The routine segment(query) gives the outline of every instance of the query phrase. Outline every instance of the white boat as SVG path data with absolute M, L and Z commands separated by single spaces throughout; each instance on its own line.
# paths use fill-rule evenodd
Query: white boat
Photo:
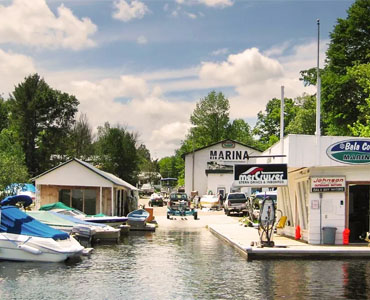
M 125 225 L 128 219 L 127 217 L 111 216 L 106 216 L 102 214 L 90 216 L 84 213 L 77 209 L 68 206 L 61 202 L 55 202 L 55 203 L 44 205 L 40 209 L 40 211 L 54 211 L 66 215 L 71 216 L 84 221 L 103 224 L 111 226 L 115 228 L 119 228 L 123 225 Z
M 20 195 L 16 196 L 10 196 L 1 201 L 0 214 L 0 260 L 28 261 L 49 262 L 60 262 L 72 257 L 79 256 L 83 254 L 84 247 L 79 244 L 75 239 L 66 233 L 46 225 L 29 216 L 11 204 L 15 204 L 17 202 L 32 203 L 32 199 L 26 195 Z
M 85 226 L 89 227 L 92 235 L 91 242 L 93 244 L 97 242 L 106 242 L 113 241 L 117 242 L 119 241 L 121 229 L 119 228 L 114 228 L 111 226 L 103 224 L 97 223 L 88 222 L 68 215 L 62 214 L 56 211 L 50 211 L 50 213 L 54 214 L 66 220 L 68 220 L 75 223 L 76 225 Z

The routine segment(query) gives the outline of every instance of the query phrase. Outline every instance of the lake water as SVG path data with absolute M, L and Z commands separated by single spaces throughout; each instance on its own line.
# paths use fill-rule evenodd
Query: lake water
M 78 261 L 62 263 L 42 263 L 0 262 L 0 299 L 28 299 L 54 299 L 92 299 L 146 299 L 150 300 L 161 299 L 300 299 L 366 299 L 370 293 L 370 260 L 278 260 L 248 261 L 229 245 L 221 241 L 205 229 L 197 229 L 190 231 L 158 229 L 156 233 L 137 234 L 124 238 L 119 245 L 103 245 L 95 247 L 93 254 Z

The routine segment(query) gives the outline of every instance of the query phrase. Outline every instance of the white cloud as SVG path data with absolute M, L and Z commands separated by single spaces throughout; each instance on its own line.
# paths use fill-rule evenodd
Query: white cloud
M 194 103 L 181 101 L 172 102 L 164 99 L 161 94 L 161 88 L 157 86 L 150 88 L 145 80 L 139 77 L 131 76 L 122 76 L 119 78 L 109 78 L 99 81 L 82 81 L 70 82 L 69 87 L 69 93 L 76 95 L 80 102 L 79 111 L 87 114 L 89 121 L 94 128 L 104 124 L 107 120 L 112 125 L 120 124 L 127 127 L 140 134 L 140 138 L 149 149 L 154 156 L 155 153 L 160 157 L 174 154 L 173 150 L 178 147 L 186 134 L 189 127 L 189 117 L 194 108 Z M 124 102 L 116 101 L 120 98 L 127 98 L 130 100 Z
M 116 10 L 113 14 L 113 18 L 126 22 L 127 22 L 133 19 L 139 19 L 143 18 L 145 14 L 149 12 L 148 8 L 144 3 L 137 0 L 134 0 L 129 3 L 124 0 L 120 0 L 113 3 Z
M 281 65 L 278 61 L 262 55 L 257 48 L 252 48 L 244 51 L 244 52 L 237 54 L 229 55 L 227 61 L 219 63 L 209 62 L 203 62 L 200 72 L 200 78 L 211 83 L 220 85 L 221 86 L 239 86 L 245 84 L 262 81 L 271 78 L 275 78 L 282 75 L 283 69 Z
M 199 2 L 207 6 L 214 7 L 219 7 L 223 8 L 225 7 L 232 6 L 234 4 L 233 1 L 229 0 L 199 0 Z
M 44 0 L 14 0 L 12 4 L 8 6 L 0 5 L 0 42 L 26 45 L 34 47 L 57 48 L 66 48 L 76 50 L 94 46 L 94 41 L 89 37 L 97 31 L 97 26 L 92 23 L 90 19 L 86 18 L 79 19 L 73 15 L 72 11 L 63 5 L 59 6 L 57 10 L 58 13 L 56 17 L 49 8 Z
M 148 42 L 146 37 L 141 35 L 141 37 L 140 35 L 137 39 L 137 43 L 140 44 L 147 44 L 147 42 Z
M 186 12 L 185 13 L 188 17 L 192 19 L 196 19 L 197 17 L 198 16 L 192 13 Z
M 229 53 L 229 52 L 228 48 L 221 48 L 223 49 L 218 49 L 212 52 L 211 54 L 215 56 L 224 55 L 228 53 Z
M 199 5 L 199 4 L 211 7 L 223 8 L 231 6 L 235 3 L 231 0 L 176 0 L 176 3 L 180 5 L 185 5 L 190 6 Z
M 36 72 L 36 68 L 31 58 L 26 56 L 9 52 L 6 52 L 0 49 L 0 68 L 2 76 L 0 82 L 0 93 L 4 98 L 8 97 L 9 93 L 13 92 L 14 86 L 18 83 L 23 82 L 24 78 L 31 74 Z

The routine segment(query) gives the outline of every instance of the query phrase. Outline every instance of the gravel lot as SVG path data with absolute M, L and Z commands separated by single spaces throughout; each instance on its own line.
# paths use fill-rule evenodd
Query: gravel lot
M 176 216 L 171 219 L 167 219 L 167 207 L 165 206 L 161 207 L 155 206 L 153 208 L 153 214 L 158 224 L 158 228 L 162 229 L 183 228 L 203 228 L 215 224 L 233 224 L 238 223 L 240 217 L 234 216 L 226 216 L 223 210 L 217 211 L 198 210 L 198 218 L 196 221 L 192 216 L 182 217 Z M 146 208 L 149 207 L 148 202 L 149 198 L 141 198 L 139 201 L 139 205 L 145 205 Z

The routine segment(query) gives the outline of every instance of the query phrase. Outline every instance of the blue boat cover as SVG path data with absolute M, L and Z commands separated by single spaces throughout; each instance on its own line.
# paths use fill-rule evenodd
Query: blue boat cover
M 56 215 L 66 220 L 73 222 L 77 224 L 87 225 L 90 226 L 94 226 L 103 227 L 107 226 L 107 225 L 99 223 L 88 222 L 74 217 L 72 216 L 67 215 L 53 211 L 50 211 L 51 213 Z
M 13 205 L 13 206 L 18 203 L 22 203 L 24 207 L 27 207 L 32 204 L 32 199 L 30 196 L 26 195 L 14 195 L 12 196 L 8 196 L 2 200 L 1 199 L 0 205 L 4 206 L 7 205 Z
M 47 225 L 42 223 L 28 215 L 14 206 L 4 206 L 0 208 L 1 214 L 0 232 L 4 232 L 16 234 L 32 236 L 39 237 L 58 239 L 63 240 L 69 238 L 68 234 L 62 231 L 53 228 Z

